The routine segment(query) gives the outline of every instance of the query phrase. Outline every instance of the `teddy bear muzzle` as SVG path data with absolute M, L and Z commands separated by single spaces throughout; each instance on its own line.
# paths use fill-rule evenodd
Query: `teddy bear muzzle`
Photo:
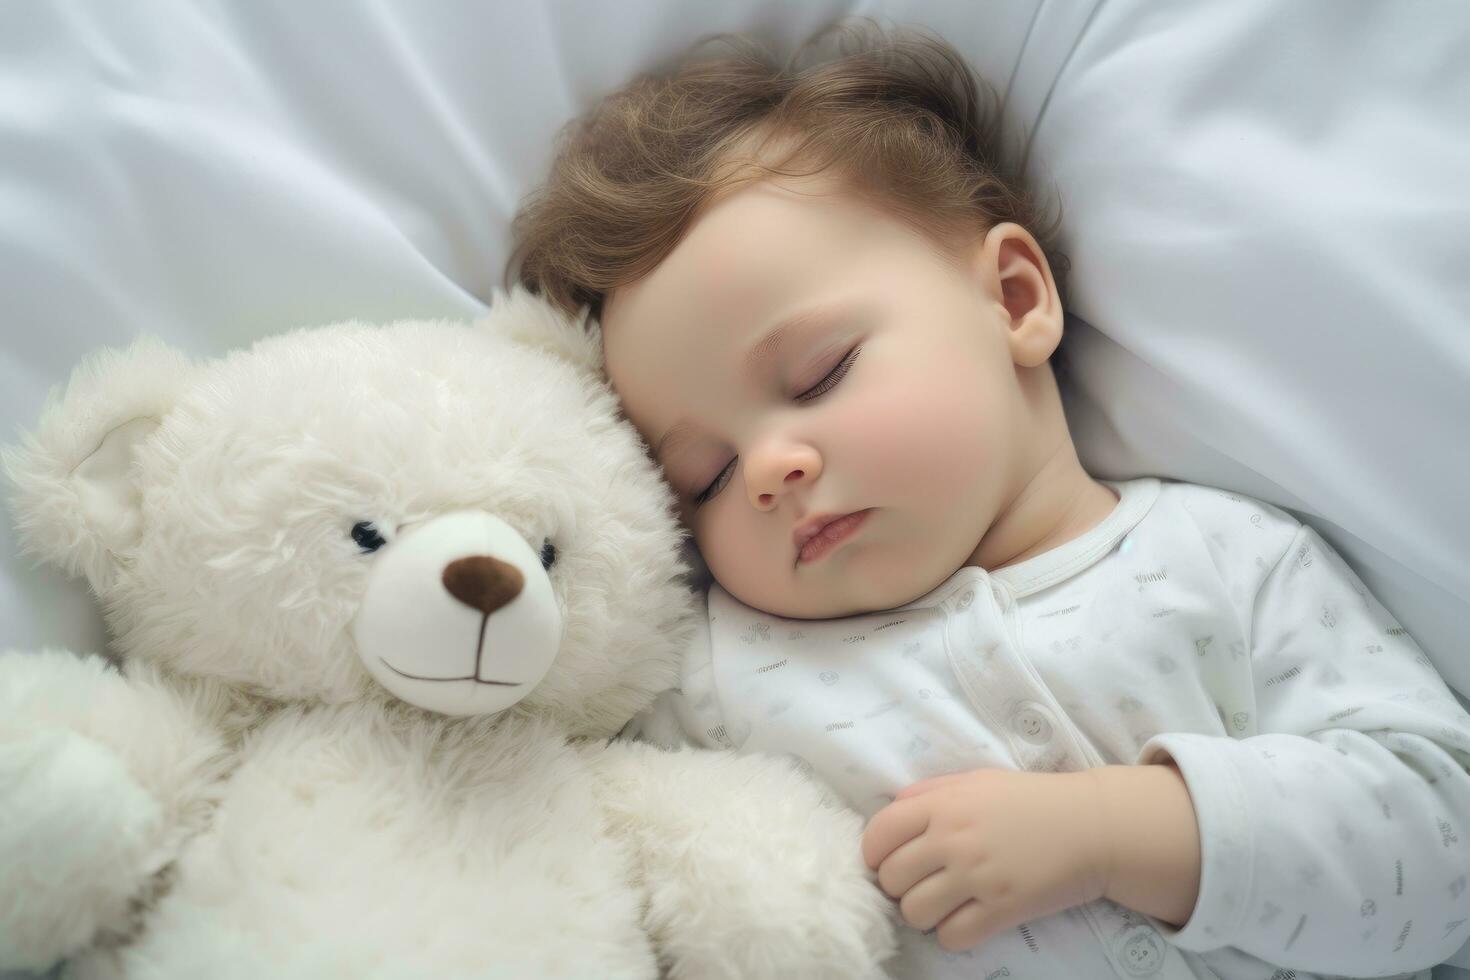
M 352 629 L 359 657 L 375 680 L 398 698 L 426 709 L 455 716 L 499 712 L 525 697 L 548 672 L 561 641 L 561 616 L 546 570 L 524 538 L 500 518 L 480 510 L 449 513 L 412 526 L 370 557 L 374 566 Z

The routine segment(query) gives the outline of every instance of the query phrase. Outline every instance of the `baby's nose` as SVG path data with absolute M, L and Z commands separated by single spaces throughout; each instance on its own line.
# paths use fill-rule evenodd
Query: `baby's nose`
M 774 507 L 783 492 L 816 480 L 822 471 L 822 459 L 813 446 L 804 440 L 787 440 L 779 438 L 752 448 L 743 459 L 743 474 L 750 504 L 759 510 L 768 510 Z
M 782 483 L 788 483 L 801 480 L 805 474 L 803 470 L 796 469 L 789 472 L 785 477 Z M 770 493 L 762 493 L 757 497 L 761 506 L 769 506 L 774 499 L 774 495 Z

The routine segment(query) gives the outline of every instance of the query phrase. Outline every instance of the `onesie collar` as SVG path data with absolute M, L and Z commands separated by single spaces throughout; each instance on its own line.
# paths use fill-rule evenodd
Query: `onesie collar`
M 1110 514 L 1088 532 L 1057 547 L 1014 565 L 1001 568 L 990 573 L 991 580 L 1004 585 L 1017 598 L 1039 591 L 1075 575 L 1104 556 L 1146 516 L 1159 495 L 1161 481 L 1153 476 L 1124 481 L 1098 480 L 1119 493 L 1119 500 Z
M 1073 576 L 1099 560 L 1144 519 L 1160 493 L 1161 479 L 1154 477 L 1143 477 L 1126 481 L 1098 480 L 1118 492 L 1119 500 L 1112 512 L 1097 525 L 1079 537 L 1017 564 L 991 572 L 974 565 L 963 566 L 932 591 L 888 612 L 939 606 L 979 582 L 998 592 L 1003 591 L 1016 598 L 1032 594 Z

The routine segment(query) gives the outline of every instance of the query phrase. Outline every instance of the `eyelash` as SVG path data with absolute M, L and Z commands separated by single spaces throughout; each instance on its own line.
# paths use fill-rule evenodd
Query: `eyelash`
M 799 402 L 814 400 L 829 391 L 842 381 L 861 351 L 861 346 L 856 346 L 850 350 L 838 364 L 824 378 L 811 388 L 796 396 L 795 400 Z M 732 472 L 738 458 L 731 460 L 709 485 L 693 497 L 693 503 L 697 508 L 724 487 L 722 481 Z

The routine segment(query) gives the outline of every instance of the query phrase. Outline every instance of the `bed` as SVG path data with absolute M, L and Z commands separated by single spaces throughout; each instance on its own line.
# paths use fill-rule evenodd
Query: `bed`
M 753 31 L 783 50 L 835 16 L 852 13 L 925 26 L 953 42 L 998 89 L 1038 184 L 1060 195 L 1069 278 L 1067 411 L 1084 465 L 1106 479 L 1152 474 L 1231 488 L 1282 506 L 1317 529 L 1349 560 L 1469 706 L 1470 498 L 1470 59 L 1463 57 L 1470 7 L 1453 0 L 1369 4 L 1106 0 L 827 0 L 811 3 L 548 0 L 541 3 L 156 2 L 146 6 L 59 1 L 0 6 L 0 422 L 7 435 L 35 420 L 47 392 L 86 351 L 149 331 L 195 354 L 212 355 L 289 326 L 343 319 L 477 315 L 503 277 L 510 215 L 544 171 L 558 127 L 632 72 L 659 69 L 696 37 L 718 31 Z M 30 567 L 0 525 L 0 645 L 102 650 L 106 636 L 84 588 Z M 1470 969 L 1470 946 L 1449 962 Z

